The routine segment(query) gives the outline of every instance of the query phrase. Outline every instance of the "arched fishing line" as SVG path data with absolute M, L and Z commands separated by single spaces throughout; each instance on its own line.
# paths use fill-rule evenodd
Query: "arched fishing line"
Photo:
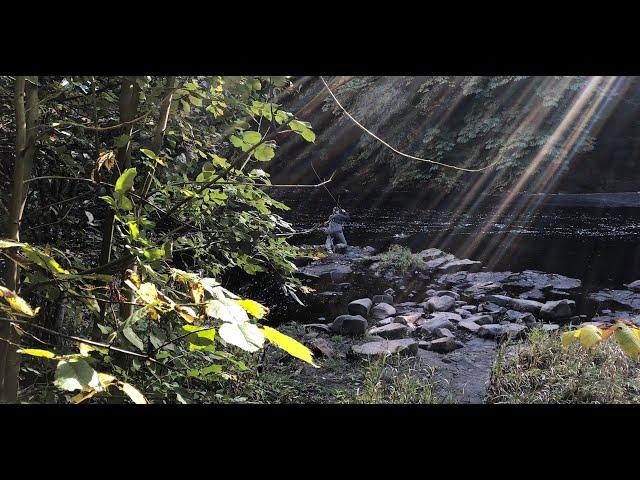
M 309 160 L 309 162 L 311 166 L 313 171 L 320 183 L 322 183 L 324 188 L 334 201 L 336 205 L 340 208 L 342 208 L 339 202 L 333 195 L 327 187 L 323 182 L 323 181 L 317 172 L 311 160 Z
M 407 154 L 398 150 L 372 132 L 365 127 L 350 114 L 340 102 L 331 90 L 322 76 L 319 77 L 330 95 L 343 112 L 362 130 L 394 152 L 404 157 L 415 160 L 442 166 L 444 167 L 467 172 L 480 172 L 488 169 L 503 161 L 504 160 L 498 160 L 484 167 L 475 169 L 460 167 L 428 159 L 426 159 Z

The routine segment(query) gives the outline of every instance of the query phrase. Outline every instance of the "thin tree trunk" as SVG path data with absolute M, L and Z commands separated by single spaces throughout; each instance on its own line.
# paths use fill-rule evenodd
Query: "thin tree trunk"
M 132 121 L 136 116 L 139 99 L 139 88 L 137 83 L 135 77 L 125 77 L 122 81 L 121 90 L 119 100 L 119 107 L 120 123 Z M 101 252 L 99 260 L 99 265 L 104 265 L 110 262 L 112 249 L 113 237 L 115 222 L 115 212 L 110 209 L 103 223 L 103 236 Z M 129 135 L 129 140 L 124 146 L 119 148 L 116 156 L 119 169 L 123 171 L 131 166 L 131 137 L 133 133 L 134 125 L 130 124 L 123 127 L 122 134 Z M 103 322 L 109 304 L 106 302 L 100 302 L 100 318 Z M 93 330 L 94 335 L 99 335 L 99 331 L 95 323 Z
M 25 206 L 28 189 L 24 181 L 28 179 L 31 173 L 37 135 L 36 125 L 39 114 L 38 99 L 37 77 L 29 78 L 21 76 L 16 78 L 15 97 L 16 138 L 16 148 L 11 200 L 9 206 L 8 224 L 5 238 L 20 241 L 20 225 Z M 8 322 L 1 322 L 5 324 L 0 329 L 0 386 L 0 401 L 7 402 L 15 402 L 17 398 L 19 370 L 20 366 L 20 355 L 16 353 L 16 344 L 19 339 L 17 333 Z M 9 261 L 5 275 L 6 287 L 17 292 L 19 288 L 19 265 L 15 262 Z M 4 339 L 9 339 L 11 343 L 7 343 Z

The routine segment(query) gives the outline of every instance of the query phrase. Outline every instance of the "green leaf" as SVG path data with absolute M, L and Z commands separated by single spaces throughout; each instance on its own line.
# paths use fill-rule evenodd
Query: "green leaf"
M 246 321 L 245 323 L 225 323 L 219 328 L 218 332 L 221 338 L 226 342 L 248 352 L 254 352 L 262 348 L 265 339 L 263 332 L 255 325 Z
M 115 191 L 119 193 L 123 194 L 127 192 L 133 188 L 134 182 L 137 172 L 136 167 L 125 169 L 116 182 L 115 187 Z
M 150 158 L 154 160 L 157 159 L 157 155 L 151 150 L 145 148 L 141 148 L 140 151 L 145 155 Z
M 85 360 L 76 359 L 70 360 L 62 360 L 58 363 L 54 377 L 54 385 L 62 389 L 69 391 L 88 389 L 94 389 L 99 390 L 102 388 L 97 371 L 92 368 Z
M 0 239 L 0 249 L 4 249 L 8 248 L 19 247 L 25 245 L 22 243 L 13 241 Z
M 257 160 L 262 161 L 269 161 L 275 156 L 275 152 L 273 148 L 265 144 L 262 144 L 256 148 L 254 152 L 254 156 Z
M 193 334 L 184 338 L 190 343 L 189 350 L 192 351 L 204 348 L 210 346 L 214 342 L 215 336 L 215 329 L 212 327 L 205 330 L 201 329 L 204 327 L 200 327 L 193 325 L 183 325 L 182 329 L 188 332 L 194 332 Z
M 128 134 L 124 134 L 119 136 L 114 139 L 114 146 L 117 148 L 121 148 L 125 147 L 130 140 L 130 136 Z
M 311 142 L 315 142 L 316 137 L 314 132 L 312 132 L 306 124 L 300 121 L 296 120 L 292 120 L 289 124 L 290 128 L 295 132 L 302 136 L 306 141 Z
M 49 255 L 42 251 L 36 248 L 27 245 L 23 245 L 22 248 L 23 251 L 28 258 L 41 267 L 46 269 L 53 273 L 65 274 L 69 274 L 69 271 L 61 267 L 56 260 Z
M 189 95 L 189 102 L 193 105 L 198 107 L 202 107 L 203 103 L 202 104 L 202 99 L 195 96 Z
M 242 136 L 244 141 L 252 146 L 255 145 L 261 141 L 262 137 L 262 136 L 259 132 L 255 131 L 246 131 L 241 134 L 243 135 Z
M 124 328 L 123 328 L 122 332 L 125 337 L 132 345 L 136 346 L 139 350 L 143 351 L 144 349 L 144 345 L 142 341 L 132 329 L 131 327 L 126 327 Z
M 221 320 L 224 322 L 235 323 L 241 323 L 248 322 L 249 319 L 244 309 L 234 301 L 226 298 L 221 300 L 215 299 L 206 303 L 206 314 L 211 317 Z

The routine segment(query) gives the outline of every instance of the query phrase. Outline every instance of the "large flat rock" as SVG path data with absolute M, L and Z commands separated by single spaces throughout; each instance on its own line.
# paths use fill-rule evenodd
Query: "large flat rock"
M 391 340 L 376 342 L 370 342 L 360 345 L 354 345 L 352 348 L 353 353 L 360 356 L 369 357 L 379 357 L 399 353 L 405 355 L 415 355 L 418 351 L 418 341 L 411 339 L 399 339 L 397 340 Z

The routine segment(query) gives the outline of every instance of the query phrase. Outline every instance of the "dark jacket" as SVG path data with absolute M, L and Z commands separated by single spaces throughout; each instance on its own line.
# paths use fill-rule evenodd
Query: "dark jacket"
M 335 233 L 343 231 L 343 223 L 350 219 L 349 215 L 345 213 L 338 213 L 332 214 L 329 218 L 329 222 L 327 230 L 328 233 Z

